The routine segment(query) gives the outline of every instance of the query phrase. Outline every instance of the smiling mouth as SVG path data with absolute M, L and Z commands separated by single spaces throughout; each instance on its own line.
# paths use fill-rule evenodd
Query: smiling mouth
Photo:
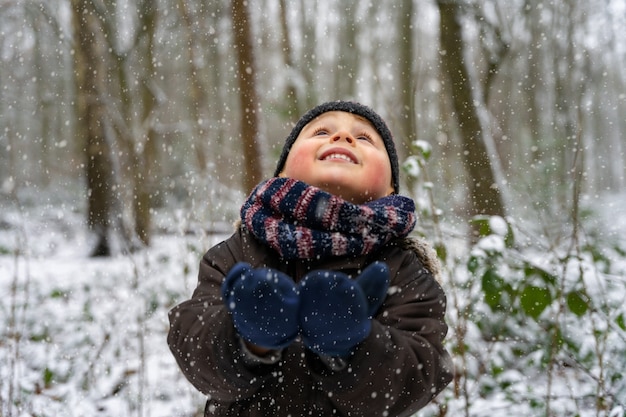
M 322 155 L 324 156 L 319 160 L 326 161 L 336 161 L 345 162 L 353 164 L 357 163 L 354 158 L 348 155 L 341 153 L 335 152 L 331 152 L 326 155 Z

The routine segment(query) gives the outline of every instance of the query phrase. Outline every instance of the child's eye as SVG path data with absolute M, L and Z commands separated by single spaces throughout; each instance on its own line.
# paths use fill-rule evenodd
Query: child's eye
M 365 140 L 369 142 L 373 142 L 373 139 L 371 135 L 366 132 L 363 132 L 357 136 L 357 139 L 361 140 Z
M 319 127 L 313 132 L 313 136 L 323 135 L 327 135 L 328 134 L 328 130 L 324 127 Z

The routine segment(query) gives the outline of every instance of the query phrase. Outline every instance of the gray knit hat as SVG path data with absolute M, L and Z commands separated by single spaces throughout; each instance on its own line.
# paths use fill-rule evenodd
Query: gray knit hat
M 399 163 L 392 135 L 385 122 L 379 115 L 367 106 L 355 102 L 343 101 L 332 101 L 320 105 L 306 112 L 297 122 L 286 140 L 275 171 L 274 176 L 278 176 L 283 169 L 288 155 L 291 148 L 303 128 L 314 119 L 324 113 L 334 111 L 339 111 L 351 113 L 365 118 L 371 123 L 382 138 L 391 164 L 392 181 L 395 194 L 399 192 Z

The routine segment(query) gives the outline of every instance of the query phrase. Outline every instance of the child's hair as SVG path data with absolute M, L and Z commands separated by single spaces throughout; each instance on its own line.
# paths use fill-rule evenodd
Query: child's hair
M 303 128 L 310 122 L 317 117 L 325 113 L 333 111 L 339 111 L 346 112 L 360 116 L 366 119 L 371 123 L 382 138 L 391 164 L 392 184 L 396 195 L 399 191 L 399 164 L 392 134 L 384 121 L 378 114 L 368 107 L 359 103 L 346 101 L 332 101 L 320 105 L 306 112 L 295 125 L 286 140 L 275 171 L 274 176 L 278 176 L 282 171 L 288 155 L 291 148 Z

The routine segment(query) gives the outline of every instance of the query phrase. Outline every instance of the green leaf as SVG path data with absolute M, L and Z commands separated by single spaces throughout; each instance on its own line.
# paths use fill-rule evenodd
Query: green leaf
M 54 380 L 54 374 L 50 369 L 46 367 L 44 370 L 43 379 L 45 388 L 50 388 Z
M 54 289 L 50 294 L 50 298 L 65 298 L 68 296 L 67 292 L 59 289 Z
M 505 246 L 510 249 L 514 247 L 515 245 L 515 237 L 513 229 L 510 223 L 507 222 L 507 233 L 505 237 Z
M 447 261 L 447 248 L 444 244 L 440 243 L 435 245 L 435 250 L 437 255 L 440 260 L 444 263 Z
M 620 313 L 617 318 L 616 321 L 616 323 L 621 329 L 626 331 L 626 321 L 623 314 L 624 313 Z
M 567 294 L 567 305 L 570 311 L 579 317 L 583 316 L 589 308 L 588 301 L 587 303 L 588 298 L 585 294 L 578 291 L 573 291 Z
M 522 308 L 526 314 L 537 320 L 541 314 L 552 302 L 552 298 L 549 289 L 535 286 L 526 286 L 522 292 L 520 300 Z
M 469 220 L 471 225 L 477 226 L 478 232 L 480 237 L 488 236 L 492 234 L 491 229 L 489 223 L 489 216 L 482 215 L 478 215 Z
M 429 142 L 428 142 L 421 140 L 417 140 L 412 143 L 412 145 L 413 149 L 421 154 L 424 160 L 428 160 L 430 157 L 432 153 L 432 147 Z
M 527 278 L 535 277 L 539 277 L 548 285 L 553 287 L 558 282 L 558 278 L 554 275 L 545 270 L 535 266 L 529 263 L 525 263 L 524 273 Z
M 477 271 L 481 263 L 478 257 L 474 256 L 471 256 L 468 261 L 467 264 L 468 271 L 473 274 Z
M 497 274 L 493 269 L 488 269 L 484 274 L 482 278 L 482 288 L 486 302 L 490 308 L 494 311 L 502 309 L 502 294 L 505 288 L 505 284 L 504 279 Z
M 402 168 L 408 177 L 416 179 L 420 177 L 422 170 L 419 159 L 415 156 L 409 156 L 402 165 Z

